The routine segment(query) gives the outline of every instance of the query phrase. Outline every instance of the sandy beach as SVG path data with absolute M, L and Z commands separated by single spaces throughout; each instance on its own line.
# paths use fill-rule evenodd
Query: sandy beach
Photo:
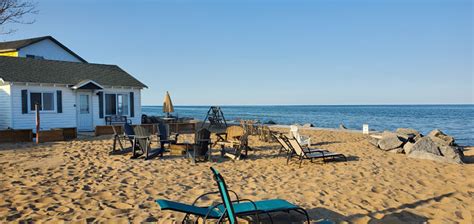
M 367 141 L 367 136 L 357 133 L 321 130 L 302 130 L 302 134 L 311 135 L 314 146 L 346 154 L 349 162 L 310 163 L 306 160 L 301 168 L 294 162 L 287 166 L 285 156 L 277 156 L 279 144 L 261 142 L 252 135 L 249 145 L 256 150 L 250 152 L 248 159 L 235 162 L 215 156 L 216 162 L 206 162 L 193 165 L 183 157 L 167 155 L 147 161 L 140 159 L 130 160 L 130 154 L 110 155 L 112 140 L 110 136 L 94 137 L 74 141 L 39 144 L 0 144 L 0 222 L 32 221 L 37 222 L 91 222 L 132 223 L 147 222 L 170 223 L 181 221 L 183 214 L 169 211 L 161 211 L 154 200 L 159 198 L 191 203 L 200 194 L 217 189 L 208 167 L 213 166 L 223 174 L 230 189 L 236 191 L 241 197 L 256 200 L 275 198 L 285 199 L 306 209 L 314 222 L 327 219 L 340 223 L 421 223 L 426 221 L 430 223 L 472 223 L 474 212 L 474 147 L 467 148 L 465 153 L 469 163 L 464 165 L 445 164 L 424 160 L 410 159 L 403 155 L 380 151 Z M 283 223 L 290 221 L 298 223 L 303 221 L 301 215 L 277 214 L 275 219 Z M 214 198 L 206 198 L 202 204 L 210 204 Z

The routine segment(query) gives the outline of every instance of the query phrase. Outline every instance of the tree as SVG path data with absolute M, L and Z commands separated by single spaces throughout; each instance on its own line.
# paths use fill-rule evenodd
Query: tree
M 15 29 L 5 29 L 5 25 L 14 23 L 21 24 L 31 24 L 35 22 L 35 20 L 29 20 L 24 18 L 27 16 L 33 14 L 37 14 L 38 12 L 36 8 L 37 3 L 27 0 L 26 1 L 22 0 L 0 0 L 0 34 L 8 34 L 12 33 L 16 31 Z

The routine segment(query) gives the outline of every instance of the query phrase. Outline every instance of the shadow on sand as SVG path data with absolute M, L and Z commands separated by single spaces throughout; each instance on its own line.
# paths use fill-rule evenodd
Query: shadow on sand
M 417 201 L 410 203 L 403 204 L 397 207 L 388 208 L 383 210 L 371 212 L 364 214 L 356 214 L 345 216 L 337 212 L 324 208 L 315 208 L 307 210 L 310 215 L 313 219 L 317 217 L 325 218 L 333 221 L 337 223 L 343 221 L 350 222 L 355 222 L 358 220 L 362 220 L 369 223 L 424 223 L 428 221 L 428 217 L 420 216 L 404 209 L 413 209 L 419 206 L 422 206 L 434 202 L 438 202 L 442 199 L 446 197 L 451 197 L 456 193 L 452 192 L 446 194 Z

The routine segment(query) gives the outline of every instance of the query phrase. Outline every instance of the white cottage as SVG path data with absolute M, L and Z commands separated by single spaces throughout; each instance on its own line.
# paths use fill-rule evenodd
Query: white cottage
M 148 87 L 142 83 L 116 65 L 95 64 L 87 62 L 50 36 L 9 42 L 0 42 L 0 129 L 12 128 L 17 129 L 35 129 L 34 105 L 39 103 L 41 111 L 41 129 L 75 127 L 81 131 L 91 131 L 98 125 L 105 125 L 105 117 L 117 115 L 125 116 L 134 124 L 141 124 L 141 90 Z

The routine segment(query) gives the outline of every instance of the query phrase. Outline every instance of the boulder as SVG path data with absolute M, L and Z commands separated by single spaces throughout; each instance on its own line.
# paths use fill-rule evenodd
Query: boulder
M 272 124 L 270 125 L 278 124 L 276 122 L 272 120 L 267 120 L 269 121 L 264 122 L 264 124 Z
M 405 154 L 409 154 L 411 151 L 414 145 L 414 143 L 408 142 L 403 146 L 403 149 L 405 153 Z
M 436 155 L 441 156 L 441 154 L 436 144 L 431 138 L 427 137 L 422 137 L 421 139 L 414 144 L 410 151 L 410 154 L 416 151 L 419 151 L 429 153 Z
M 455 141 L 453 137 L 448 135 L 447 135 L 440 130 L 438 129 L 434 129 L 427 135 L 430 137 L 439 144 L 446 145 L 450 145 L 450 146 L 454 145 L 454 141 Z
M 453 146 L 440 146 L 439 149 L 442 155 L 447 159 L 452 160 L 452 162 L 457 163 L 463 163 L 464 157 L 463 151 L 457 147 Z
M 416 135 L 413 139 L 415 143 L 417 141 L 418 141 L 423 137 L 425 137 L 421 134 Z
M 398 147 L 400 148 L 397 148 L 389 150 L 388 151 L 392 153 L 403 153 L 404 149 L 402 147 Z
M 412 158 L 423 159 L 427 159 L 442 162 L 449 163 L 462 164 L 463 156 L 462 152 L 456 147 L 448 146 L 442 146 L 438 147 L 437 143 L 432 140 L 431 137 L 423 137 L 418 141 L 416 142 L 408 153 L 408 157 Z
M 421 151 L 412 151 L 408 156 L 409 158 L 424 159 L 431 160 L 439 162 L 447 163 L 462 164 L 459 160 L 451 159 L 441 156 L 430 153 L 425 152 Z
M 413 135 L 415 136 L 421 134 L 416 130 L 408 128 L 397 128 L 395 132 L 399 134 L 408 135 Z
M 368 139 L 369 143 L 370 143 L 375 146 L 378 147 L 378 141 L 380 141 L 376 138 L 370 137 Z
M 306 123 L 302 126 L 306 128 L 312 127 L 316 127 L 311 123 Z
M 378 143 L 379 148 L 386 151 L 389 150 L 393 149 L 398 148 L 404 143 L 398 136 L 396 133 L 386 132 L 384 132 L 381 137 L 380 141 Z
M 421 136 L 421 134 L 416 130 L 408 128 L 399 128 L 395 130 L 397 131 L 396 132 L 399 137 L 404 139 L 404 141 L 409 141 L 414 142 L 415 140 L 413 139 L 417 136 Z

